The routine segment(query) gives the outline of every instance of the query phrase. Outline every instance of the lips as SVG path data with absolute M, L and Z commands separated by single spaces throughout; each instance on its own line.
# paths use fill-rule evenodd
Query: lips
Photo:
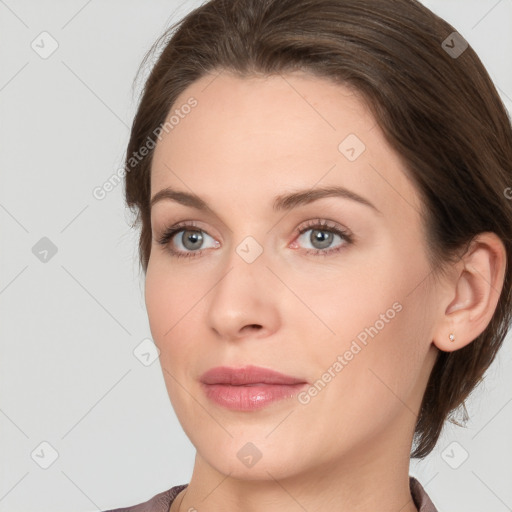
M 210 369 L 200 377 L 201 386 L 207 398 L 217 405 L 235 411 L 255 411 L 276 403 L 291 399 L 302 389 L 307 386 L 307 382 L 302 379 L 264 368 L 250 365 L 242 368 L 218 367 Z
M 201 376 L 200 381 L 205 384 L 221 384 L 235 386 L 240 386 L 261 384 L 274 385 L 292 385 L 306 383 L 304 379 L 294 377 L 272 370 L 260 367 L 250 365 L 242 368 L 235 368 L 223 366 L 210 369 Z

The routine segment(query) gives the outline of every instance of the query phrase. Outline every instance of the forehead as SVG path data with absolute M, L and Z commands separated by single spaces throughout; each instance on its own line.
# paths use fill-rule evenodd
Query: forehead
M 177 99 L 167 117 L 172 127 L 157 144 L 153 157 L 151 187 L 151 195 L 168 186 L 182 190 L 189 189 L 214 204 L 229 196 L 231 201 L 240 205 L 269 203 L 275 195 L 293 189 L 312 188 L 316 185 L 342 185 L 366 196 L 380 209 L 396 215 L 415 208 L 419 210 L 419 198 L 404 172 L 402 160 L 389 146 L 375 120 L 356 91 L 346 86 L 303 73 L 243 78 L 223 72 L 207 75 L 190 85 Z M 184 108 L 192 99 L 196 101 L 193 108 Z

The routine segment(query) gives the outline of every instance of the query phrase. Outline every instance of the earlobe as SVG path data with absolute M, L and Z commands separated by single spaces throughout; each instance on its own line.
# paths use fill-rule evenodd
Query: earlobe
M 503 243 L 495 233 L 485 232 L 478 235 L 472 242 L 468 250 L 463 256 L 457 266 L 460 270 L 454 273 L 454 279 L 446 285 L 447 289 L 448 305 L 440 305 L 444 309 L 433 342 L 440 350 L 449 352 L 457 350 L 465 346 L 474 340 L 485 330 L 493 316 L 503 287 L 506 268 L 506 251 Z

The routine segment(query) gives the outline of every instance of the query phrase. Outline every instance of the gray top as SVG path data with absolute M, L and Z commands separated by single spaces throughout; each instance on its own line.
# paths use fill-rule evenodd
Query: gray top
M 130 507 L 110 510 L 103 512 L 168 512 L 171 505 L 175 498 L 182 490 L 186 488 L 188 484 L 182 484 L 173 487 L 154 496 L 147 501 Z M 436 508 L 425 491 L 420 483 L 416 478 L 409 476 L 410 489 L 415 505 L 419 512 L 438 512 Z

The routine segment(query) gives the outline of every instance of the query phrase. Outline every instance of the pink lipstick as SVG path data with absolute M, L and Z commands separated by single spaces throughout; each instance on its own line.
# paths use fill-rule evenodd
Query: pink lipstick
M 299 390 L 308 384 L 305 380 L 286 375 L 269 369 L 250 365 L 241 368 L 221 367 L 212 368 L 203 374 L 200 379 L 202 388 L 209 399 L 220 405 L 232 410 L 243 411 L 250 411 L 260 409 L 277 401 L 295 396 Z

